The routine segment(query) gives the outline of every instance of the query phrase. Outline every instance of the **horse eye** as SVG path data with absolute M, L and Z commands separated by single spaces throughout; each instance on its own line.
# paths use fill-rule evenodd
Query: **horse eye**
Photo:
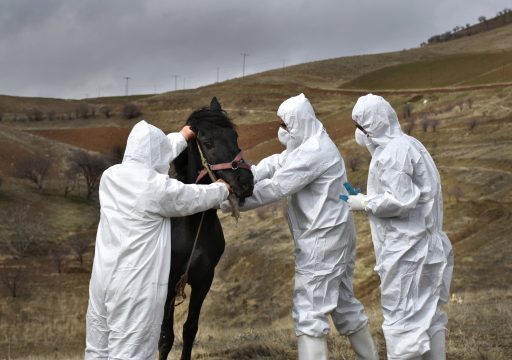
M 202 142 L 205 147 L 210 149 L 211 148 L 213 147 L 213 142 L 209 140 L 205 140 Z

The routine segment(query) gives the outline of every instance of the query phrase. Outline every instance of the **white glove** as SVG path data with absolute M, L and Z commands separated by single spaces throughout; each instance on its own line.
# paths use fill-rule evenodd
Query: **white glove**
M 350 208 L 350 210 L 355 211 L 365 210 L 366 200 L 366 195 L 360 193 L 356 195 L 349 195 L 348 198 L 347 202 Z
M 223 213 L 230 213 L 232 212 L 232 208 L 230 203 L 229 200 L 225 200 L 220 204 L 220 208 Z

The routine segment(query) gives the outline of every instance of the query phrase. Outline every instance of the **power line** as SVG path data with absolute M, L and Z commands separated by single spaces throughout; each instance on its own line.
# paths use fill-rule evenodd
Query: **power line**
M 126 79 L 125 92 L 125 96 L 128 96 L 129 92 L 129 79 L 130 81 L 131 77 L 124 77 L 125 81 Z
M 174 79 L 175 91 L 177 90 L 177 81 L 178 75 L 173 75 Z
M 244 52 L 245 53 L 240 54 L 244 57 L 243 58 L 242 79 L 244 78 L 245 74 L 245 67 L 246 57 L 250 55 L 248 54 Z

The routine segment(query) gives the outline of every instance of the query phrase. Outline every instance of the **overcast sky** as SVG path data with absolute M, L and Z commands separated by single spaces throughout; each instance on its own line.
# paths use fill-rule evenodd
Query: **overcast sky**
M 125 77 L 129 77 L 129 94 L 149 93 L 196 87 L 217 81 L 217 75 L 221 81 L 242 75 L 243 52 L 247 54 L 245 72 L 249 74 L 269 69 L 321 59 L 352 55 L 399 50 L 417 46 L 431 36 L 452 29 L 457 25 L 474 24 L 479 16 L 493 17 L 499 11 L 512 5 L 508 0 L 250 0 L 0 0 L 0 94 L 70 98 L 124 95 L 126 82 Z

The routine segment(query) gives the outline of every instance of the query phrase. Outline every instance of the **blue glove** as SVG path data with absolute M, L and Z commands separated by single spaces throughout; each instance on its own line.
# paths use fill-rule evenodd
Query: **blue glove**
M 350 182 L 346 182 L 343 184 L 346 190 L 348 191 L 349 195 L 356 195 L 361 192 L 360 188 L 353 188 Z
M 343 184 L 349 195 L 356 195 L 362 192 L 361 191 L 359 188 L 353 188 L 350 182 L 346 182 Z M 340 195 L 340 200 L 347 202 L 349 198 L 347 195 Z

